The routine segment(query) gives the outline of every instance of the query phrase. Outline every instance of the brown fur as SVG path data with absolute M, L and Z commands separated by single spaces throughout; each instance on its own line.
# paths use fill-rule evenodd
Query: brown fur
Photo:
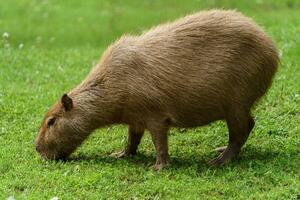
M 57 102 L 47 114 L 42 125 L 36 141 L 38 151 L 43 157 L 51 159 L 65 157 L 71 154 L 92 131 L 102 126 L 114 124 L 129 124 L 128 144 L 124 151 L 115 155 L 119 157 L 135 153 L 145 129 L 149 130 L 158 154 L 155 169 L 160 169 L 168 163 L 167 131 L 171 127 L 195 127 L 204 125 L 217 120 L 226 120 L 229 130 L 229 144 L 227 148 L 223 148 L 220 156 L 211 162 L 220 166 L 239 152 L 254 125 L 254 121 L 250 114 L 250 110 L 253 105 L 261 96 L 265 94 L 270 85 L 279 61 L 277 50 L 270 38 L 250 19 L 235 11 L 211 10 L 189 15 L 174 22 L 165 24 L 155 27 L 139 36 L 124 36 L 108 48 L 98 65 L 93 69 L 83 82 L 68 93 L 68 97 L 72 100 L 72 109 L 66 109 L 70 103 L 63 99 Z M 55 122 L 47 128 L 48 119 L 55 117 Z

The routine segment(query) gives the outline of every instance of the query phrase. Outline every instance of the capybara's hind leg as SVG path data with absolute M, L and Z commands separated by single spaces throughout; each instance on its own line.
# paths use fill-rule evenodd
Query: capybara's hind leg
M 124 150 L 120 151 L 121 152 L 112 153 L 111 156 L 119 158 L 125 157 L 131 155 L 135 155 L 137 150 L 137 148 L 140 142 L 142 137 L 143 137 L 144 132 L 144 128 L 136 127 L 138 126 L 131 126 L 133 125 L 129 126 L 128 135 L 128 140 L 127 145 Z
M 255 121 L 254 120 L 250 115 L 249 119 L 248 124 L 249 122 L 249 134 L 251 132 L 255 124 Z M 223 147 L 219 147 L 215 149 L 214 150 L 219 153 L 223 153 L 227 148 L 227 146 L 221 146 Z
M 229 143 L 227 147 L 225 148 L 223 147 L 219 149 L 223 150 L 221 154 L 216 158 L 210 161 L 210 164 L 219 166 L 224 164 L 224 163 L 232 158 L 238 154 L 245 143 L 250 133 L 254 126 L 254 121 L 252 117 L 251 117 L 249 113 L 241 112 L 234 115 L 230 116 L 226 119 L 228 128 L 229 130 Z

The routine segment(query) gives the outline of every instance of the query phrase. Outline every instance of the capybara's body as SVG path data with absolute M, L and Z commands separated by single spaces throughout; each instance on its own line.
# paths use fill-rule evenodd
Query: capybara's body
M 167 132 L 170 127 L 197 127 L 218 120 L 226 120 L 229 130 L 229 145 L 222 150 L 222 154 L 211 162 L 215 164 L 222 164 L 239 152 L 254 125 L 254 121 L 250 114 L 250 110 L 254 103 L 266 92 L 270 85 L 279 61 L 277 50 L 273 43 L 263 31 L 250 19 L 234 11 L 212 10 L 197 13 L 180 19 L 174 22 L 155 27 L 139 36 L 124 36 L 108 48 L 101 60 L 82 83 L 71 91 L 49 111 L 42 126 L 37 142 L 41 144 L 40 150 L 41 154 L 48 158 L 59 157 L 60 153 L 53 153 L 48 143 L 55 143 L 55 152 L 64 152 L 59 145 L 59 140 L 68 141 L 63 146 L 70 145 L 70 150 L 60 154 L 67 156 L 75 149 L 88 134 L 97 128 L 106 125 L 120 123 L 129 125 L 129 138 L 127 147 L 118 156 L 134 154 L 145 129 L 149 130 L 157 151 L 157 160 L 155 168 L 160 170 L 168 161 Z M 47 131 L 57 132 L 55 138 L 47 143 L 44 136 Z M 47 118 L 56 114 L 54 126 L 47 126 Z M 75 132 L 79 141 L 72 138 Z M 70 109 L 64 108 L 71 104 Z

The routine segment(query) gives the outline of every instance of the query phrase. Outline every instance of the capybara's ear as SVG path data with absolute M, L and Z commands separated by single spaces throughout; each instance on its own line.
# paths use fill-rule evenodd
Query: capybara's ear
M 73 107 L 73 102 L 71 98 L 66 94 L 64 94 L 61 99 L 61 102 L 66 112 L 67 111 L 68 111 L 72 109 Z

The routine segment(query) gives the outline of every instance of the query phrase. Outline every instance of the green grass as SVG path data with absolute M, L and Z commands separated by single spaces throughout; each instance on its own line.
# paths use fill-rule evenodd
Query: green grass
M 254 1 L 224 0 L 206 1 L 202 0 L 184 1 L 140 1 L 126 0 L 104 1 L 90 0 L 86 1 L 34 0 L 10 0 L 0 2 L 0 200 L 13 196 L 17 199 L 50 199 L 55 196 L 61 199 L 216 199 L 300 199 L 300 20 L 300 2 L 291 0 L 273 1 L 258 0 Z M 253 112 L 256 119 L 256 125 L 240 157 L 222 168 L 212 168 L 206 162 L 217 155 L 212 149 L 227 144 L 227 130 L 223 121 L 181 133 L 175 129 L 171 130 L 169 140 L 172 166 L 158 173 L 148 169 L 155 160 L 155 152 L 148 133 L 143 140 L 136 157 L 118 160 L 107 156 L 113 151 L 122 149 L 126 142 L 127 131 L 125 126 L 116 126 L 99 130 L 88 139 L 73 155 L 73 161 L 65 162 L 42 161 L 35 151 L 33 142 L 44 114 L 54 101 L 82 80 L 100 57 L 106 46 L 124 33 L 137 33 L 156 24 L 173 19 L 198 10 L 217 7 L 222 8 L 235 8 L 252 17 L 273 37 L 282 53 L 281 66 L 267 95 Z M 3 33 L 8 33 L 9 37 L 3 37 Z

